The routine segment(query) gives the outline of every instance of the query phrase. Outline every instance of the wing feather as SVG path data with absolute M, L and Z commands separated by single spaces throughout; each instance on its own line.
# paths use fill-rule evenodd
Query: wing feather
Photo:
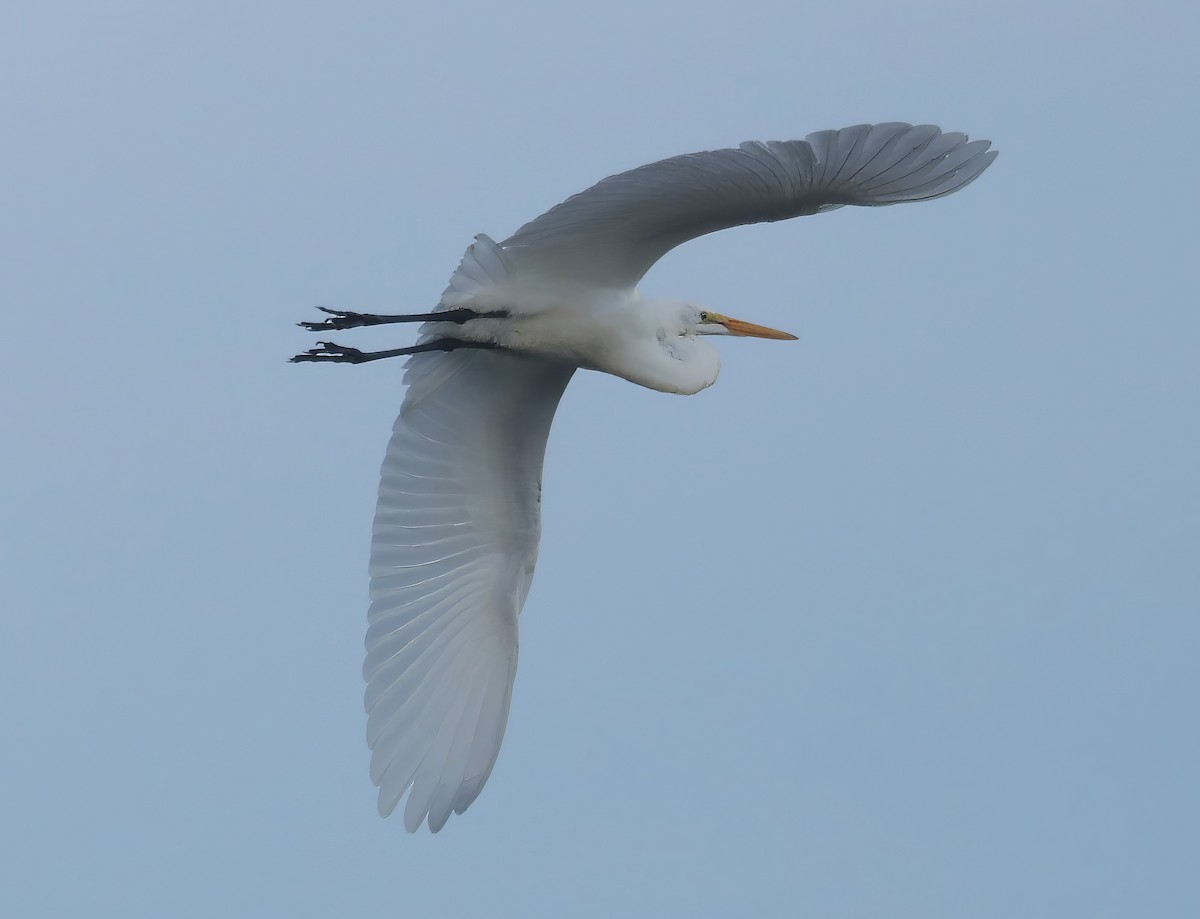
M 541 467 L 552 416 L 574 369 L 501 352 L 463 351 L 414 355 L 405 374 L 409 388 L 383 462 L 371 554 L 371 599 L 364 665 L 372 780 L 379 786 L 379 812 L 389 814 L 406 794 L 405 825 L 411 832 L 426 821 L 437 832 L 453 812 L 462 813 L 479 793 L 495 762 L 505 728 L 517 659 L 517 620 L 532 578 L 540 533 Z M 482 259 L 499 258 L 483 246 Z
M 969 142 L 963 133 L 943 133 L 936 126 L 887 123 L 813 133 L 804 140 L 744 143 L 740 147 L 673 157 L 604 179 L 528 223 L 499 245 L 507 271 L 516 276 L 556 277 L 615 288 L 632 287 L 669 250 L 690 239 L 725 228 L 816 213 L 847 205 L 878 206 L 936 198 L 956 191 L 975 179 L 996 157 L 988 141 Z

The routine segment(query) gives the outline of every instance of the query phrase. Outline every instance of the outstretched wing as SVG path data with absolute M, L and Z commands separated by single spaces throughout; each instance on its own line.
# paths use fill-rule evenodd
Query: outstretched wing
M 634 286 L 657 260 L 680 243 L 724 228 L 812 214 L 846 205 L 876 206 L 935 198 L 957 191 L 975 179 L 997 156 L 986 139 L 970 142 L 964 133 L 942 133 L 938 127 L 892 123 L 857 126 L 811 134 L 804 140 L 744 143 L 739 147 L 672 157 L 613 176 L 570 198 L 524 226 L 499 245 L 514 274 L 567 278 L 617 289 Z
M 379 787 L 379 813 L 388 816 L 406 792 L 405 826 L 414 832 L 425 819 L 436 833 L 453 811 L 461 814 L 479 794 L 496 760 L 505 729 L 518 654 L 517 621 L 532 579 L 540 533 L 541 469 L 552 417 L 574 368 L 492 351 L 416 354 L 408 363 L 405 380 L 410 385 L 384 459 L 370 561 L 371 601 L 364 668 L 372 779 Z

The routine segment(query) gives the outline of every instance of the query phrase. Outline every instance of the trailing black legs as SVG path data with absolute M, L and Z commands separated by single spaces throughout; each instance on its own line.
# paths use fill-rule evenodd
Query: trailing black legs
M 395 323 L 437 321 L 461 324 L 477 318 L 508 318 L 511 314 L 506 310 L 482 312 L 467 308 L 460 308 L 428 313 L 388 315 L 360 313 L 351 311 L 335 310 L 319 306 L 316 308 L 329 315 L 328 318 L 318 321 L 302 321 L 297 324 L 311 331 L 337 331 L 361 327 Z
M 485 349 L 496 349 L 497 345 L 490 342 L 465 341 L 451 338 L 444 338 L 408 347 L 372 352 L 365 352 L 358 349 L 329 342 L 318 342 L 316 347 L 290 358 L 290 362 L 334 362 L 358 364 L 394 357 L 433 351 L 448 352 L 464 348 Z

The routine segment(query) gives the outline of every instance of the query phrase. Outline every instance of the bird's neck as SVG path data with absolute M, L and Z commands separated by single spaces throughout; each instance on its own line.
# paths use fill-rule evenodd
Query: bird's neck
M 720 362 L 717 349 L 696 336 L 665 336 L 652 335 L 639 337 L 607 355 L 606 365 L 596 368 L 616 375 L 636 384 L 662 392 L 686 395 L 694 394 L 714 383 L 720 370 Z

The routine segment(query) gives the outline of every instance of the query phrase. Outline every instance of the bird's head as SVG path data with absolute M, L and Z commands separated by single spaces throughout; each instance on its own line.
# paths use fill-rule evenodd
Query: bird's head
M 637 303 L 636 319 L 627 326 L 628 335 L 623 344 L 606 349 L 592 366 L 650 388 L 669 393 L 692 394 L 713 384 L 720 372 L 720 357 L 716 348 L 700 336 L 729 335 L 793 341 L 795 335 L 729 317 L 695 303 L 666 300 L 642 300 Z

